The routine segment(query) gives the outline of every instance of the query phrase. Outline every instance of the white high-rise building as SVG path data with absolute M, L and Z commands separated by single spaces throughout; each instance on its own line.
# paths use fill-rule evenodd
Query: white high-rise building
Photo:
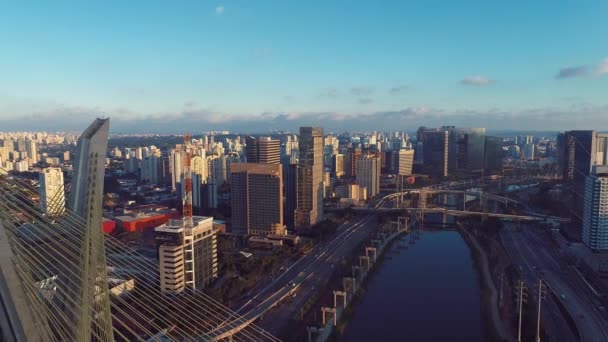
M 379 193 L 380 189 L 380 185 L 381 163 L 378 156 L 374 155 L 365 155 L 357 160 L 356 171 L 356 182 L 359 186 L 367 188 L 367 196 L 372 197 Z
M 183 152 L 180 147 L 176 149 L 172 149 L 170 153 L 170 158 L 169 160 L 172 186 L 172 190 L 176 192 L 177 184 L 181 182 L 182 168 L 182 156 Z
M 594 166 L 592 174 L 586 177 L 585 184 L 584 199 L 583 222 L 583 230 L 582 239 L 585 245 L 594 250 L 608 250 L 608 167 L 604 166 Z
M 159 243 L 159 268 L 161 284 L 161 291 L 168 293 L 179 293 L 187 289 L 195 291 L 201 290 L 211 281 L 218 276 L 217 249 L 217 241 L 216 232 L 213 228 L 212 217 L 193 216 L 194 226 L 190 228 L 184 227 L 182 220 L 171 220 L 167 223 L 155 228 L 156 238 Z
M 59 215 L 65 211 L 65 203 L 64 180 L 62 170 L 59 168 L 51 168 L 53 167 L 43 169 L 39 176 L 40 190 L 40 203 L 45 212 L 50 215 Z

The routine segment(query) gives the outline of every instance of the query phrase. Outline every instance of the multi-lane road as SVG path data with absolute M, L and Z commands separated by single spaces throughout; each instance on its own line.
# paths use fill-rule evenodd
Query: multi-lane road
M 310 252 L 290 265 L 279 275 L 273 280 L 257 287 L 255 294 L 234 311 L 244 318 L 243 322 L 248 322 L 261 318 L 259 325 L 273 334 L 280 334 L 291 318 L 295 317 L 302 309 L 310 297 L 318 290 L 324 289 L 324 285 L 329 281 L 342 260 L 350 260 L 357 247 L 370 236 L 376 228 L 377 222 L 375 215 L 371 214 L 357 219 L 352 222 L 341 225 L 333 239 L 319 243 L 312 248 Z M 219 327 L 216 331 L 218 335 L 228 334 L 230 329 L 226 327 Z
M 604 312 L 598 308 L 595 296 L 572 267 L 567 265 L 560 256 L 561 251 L 544 238 L 538 235 L 536 230 L 529 225 L 522 229 L 518 229 L 514 223 L 506 222 L 500 234 L 501 239 L 513 262 L 519 266 L 522 278 L 528 284 L 530 299 L 537 302 L 538 280 L 542 279 L 557 296 L 556 300 L 553 296 L 546 296 L 542 303 L 543 322 L 549 335 L 556 341 L 576 341 L 575 334 L 568 326 L 567 322 L 555 302 L 559 299 L 576 323 L 582 341 L 608 341 L 608 321 Z

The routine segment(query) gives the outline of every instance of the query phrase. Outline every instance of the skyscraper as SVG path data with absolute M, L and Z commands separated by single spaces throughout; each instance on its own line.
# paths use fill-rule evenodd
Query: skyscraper
M 298 195 L 296 215 L 296 225 L 299 227 L 309 227 L 320 222 L 323 216 L 322 206 L 323 192 L 323 129 L 319 127 L 300 127 L 299 156 L 298 181 Z
M 155 229 L 159 255 L 159 269 L 161 284 L 161 291 L 173 294 L 180 293 L 187 288 L 195 291 L 201 290 L 218 275 L 217 252 L 217 241 L 216 232 L 213 228 L 212 217 L 193 216 L 193 228 L 185 227 L 182 220 L 171 220 Z
M 284 234 L 283 215 L 283 192 L 282 169 L 281 164 L 247 163 L 234 163 L 231 167 L 231 193 L 232 227 L 233 233 L 241 235 L 255 235 Z
M 171 180 L 172 190 L 175 191 L 179 188 L 179 183 L 181 182 L 182 172 L 182 156 L 183 152 L 179 146 L 170 151 L 169 163 L 171 176 Z
M 35 140 L 27 140 L 26 143 L 26 149 L 29 159 L 30 157 L 31 163 L 32 165 L 37 163 L 38 161 L 38 155 L 37 151 L 36 142 Z
M 423 168 L 427 174 L 437 177 L 444 177 L 448 175 L 449 137 L 449 132 L 446 130 L 437 129 L 439 130 L 426 130 L 421 132 L 423 139 Z
M 279 140 L 272 140 L 269 138 L 255 138 L 250 136 L 246 138 L 246 157 L 248 163 L 263 163 L 280 164 L 281 150 L 281 145 Z
M 357 162 L 357 171 L 356 182 L 359 186 L 367 188 L 367 193 L 368 197 L 372 197 L 378 194 L 380 190 L 380 184 L 381 164 L 380 159 L 378 155 L 363 155 Z
M 578 130 L 576 131 L 566 131 L 563 136 L 563 143 L 560 142 L 561 151 L 559 152 L 562 156 L 561 160 L 563 164 L 563 181 L 570 185 L 571 193 L 571 216 L 573 226 L 579 233 L 582 225 L 583 211 L 583 205 L 586 187 L 585 186 L 586 178 L 590 173 L 593 166 L 605 164 L 606 160 L 604 157 L 607 151 L 601 149 L 607 144 L 600 143 L 608 138 L 606 134 L 599 134 L 593 130 Z
M 296 214 L 298 197 L 298 193 L 299 185 L 298 187 L 299 164 L 284 164 L 283 167 L 285 190 L 285 195 L 284 222 L 289 230 L 294 230 L 296 226 Z
M 40 190 L 40 203 L 44 211 L 48 214 L 53 216 L 62 214 L 65 210 L 65 203 L 64 180 L 62 170 L 59 168 L 44 168 L 39 176 Z
M 595 166 L 591 175 L 586 177 L 585 188 L 583 218 L 582 240 L 590 249 L 608 251 L 608 167 L 599 167 Z
M 484 163 L 485 173 L 488 174 L 492 173 L 493 171 L 497 171 L 502 169 L 502 162 L 504 153 L 502 147 L 503 141 L 502 137 L 486 136 L 485 149 L 485 154 Z
M 460 170 L 475 171 L 479 171 L 484 168 L 485 146 L 485 142 L 486 132 L 485 128 L 459 128 L 451 126 L 441 128 L 449 132 L 449 144 L 448 167 L 449 171 Z
M 413 164 L 414 160 L 414 150 L 401 149 L 398 153 L 397 167 L 396 174 L 403 176 L 407 176 L 412 175 Z
M 332 167 L 333 175 L 338 178 L 340 178 L 344 176 L 344 155 L 342 154 L 335 154 L 332 158 Z

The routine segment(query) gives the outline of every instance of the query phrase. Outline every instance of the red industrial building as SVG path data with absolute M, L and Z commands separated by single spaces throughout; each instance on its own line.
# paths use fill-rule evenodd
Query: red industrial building
M 111 233 L 115 230 L 116 226 L 116 222 L 113 221 L 105 218 L 103 218 L 102 225 L 102 229 L 104 233 Z
M 145 230 L 152 229 L 168 222 L 169 219 L 176 219 L 180 217 L 179 212 L 173 209 L 166 210 L 162 210 L 150 212 L 145 212 L 133 213 L 129 215 L 119 216 L 115 217 L 114 219 L 121 229 L 127 232 L 141 232 Z

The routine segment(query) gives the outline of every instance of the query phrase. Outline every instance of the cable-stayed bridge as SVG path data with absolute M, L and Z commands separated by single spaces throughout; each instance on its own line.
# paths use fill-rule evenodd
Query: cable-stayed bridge
M 63 211 L 63 197 L 47 198 L 45 203 L 53 210 L 46 210 L 34 200 L 38 195 L 38 190 L 27 183 L 7 175 L 0 175 L 0 325 L 2 340 L 7 341 L 162 341 L 219 340 L 213 332 L 220 327 L 242 327 L 245 322 L 247 326 L 221 338 L 237 341 L 279 341 L 274 337 L 200 291 L 188 291 L 171 296 L 161 293 L 158 266 L 156 262 L 142 256 L 115 238 L 103 234 L 101 228 L 104 167 L 110 121 L 98 119 L 79 138 L 67 210 Z

